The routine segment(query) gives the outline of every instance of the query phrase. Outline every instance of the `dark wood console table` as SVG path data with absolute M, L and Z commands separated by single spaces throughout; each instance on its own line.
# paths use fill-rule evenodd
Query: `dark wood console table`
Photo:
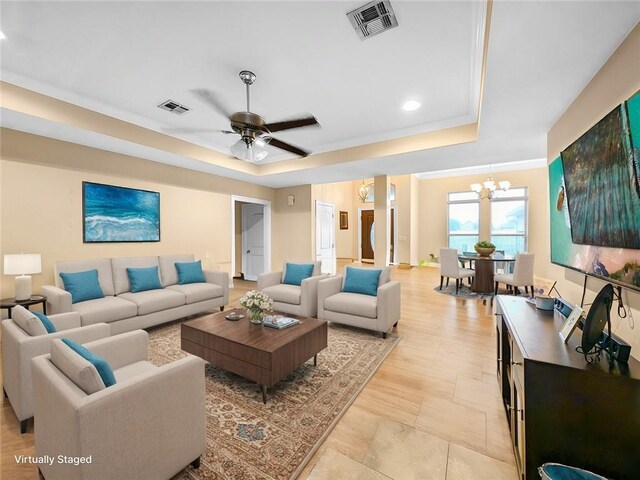
M 558 313 L 539 311 L 522 297 L 498 296 L 495 305 L 497 336 L 497 374 L 510 430 L 519 476 L 523 480 L 539 479 L 537 468 L 547 462 L 556 462 L 585 469 L 614 480 L 638 479 L 640 474 L 640 362 L 632 358 L 628 364 L 615 363 L 610 371 L 606 353 L 602 352 L 600 361 L 589 365 L 574 348 L 580 343 L 581 332 L 576 329 L 568 344 L 564 344 L 558 333 L 564 320 Z

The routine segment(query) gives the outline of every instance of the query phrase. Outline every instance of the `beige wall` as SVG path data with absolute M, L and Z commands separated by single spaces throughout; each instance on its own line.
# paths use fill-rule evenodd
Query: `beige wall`
M 640 89 L 640 26 L 638 24 L 564 113 L 547 134 L 547 156 L 549 162 L 557 158 L 561 151 L 582 135 L 587 130 L 623 101 L 627 99 Z M 575 303 L 580 303 L 582 288 L 583 276 L 570 270 L 551 264 L 547 254 L 545 266 L 546 276 L 558 281 L 558 287 L 564 298 Z M 632 345 L 632 353 L 636 358 L 640 358 L 640 327 L 632 321 L 630 316 L 626 319 L 619 319 L 614 305 L 612 312 L 614 332 Z M 632 304 L 634 318 L 640 318 L 640 293 L 625 289 L 624 298 L 627 305 Z M 589 302 L 604 283 L 591 277 L 588 282 L 589 292 L 585 301 Z M 546 203 L 547 215 L 549 207 Z
M 275 191 L 275 200 L 272 208 L 274 215 L 274 225 L 272 249 L 272 270 L 280 270 L 285 260 L 296 261 L 312 261 L 315 257 L 313 250 L 315 242 L 313 232 L 313 223 L 314 219 L 311 184 L 302 186 L 282 188 Z M 287 200 L 289 195 L 294 195 L 296 202 L 292 207 L 288 205 Z
M 419 259 L 428 259 L 431 252 L 439 258 L 439 249 L 448 245 L 447 230 L 447 196 L 448 192 L 469 191 L 471 183 L 481 183 L 487 179 L 487 174 L 423 180 L 419 181 L 420 212 L 418 216 L 419 230 L 419 240 L 418 255 Z M 546 167 L 528 170 L 504 172 L 494 175 L 495 180 L 509 180 L 513 187 L 528 187 L 529 203 L 528 214 L 529 228 L 528 251 L 536 254 L 535 272 L 542 275 L 549 255 L 548 224 L 548 209 L 544 208 L 548 201 Z M 480 200 L 480 240 L 490 239 L 490 200 Z

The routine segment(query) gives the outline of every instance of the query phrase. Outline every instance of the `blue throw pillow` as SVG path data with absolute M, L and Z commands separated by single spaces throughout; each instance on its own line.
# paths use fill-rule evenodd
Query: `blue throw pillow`
M 133 293 L 156 289 L 163 289 L 162 285 L 159 279 L 157 266 L 151 266 L 153 267 L 141 268 L 126 268 L 131 288 L 131 292 Z
M 45 328 L 48 334 L 49 333 L 53 333 L 57 331 L 55 327 L 49 318 L 45 315 L 39 312 L 30 312 L 34 315 L 39 319 Z
M 343 290 L 344 292 L 364 294 L 372 296 L 377 296 L 377 292 L 379 280 L 382 270 L 380 269 L 356 268 L 347 266 L 345 280 Z
M 311 277 L 313 272 L 314 264 L 304 264 L 286 263 L 285 270 L 285 276 L 282 283 L 292 285 L 301 286 L 301 282 L 305 279 Z
M 115 376 L 112 369 L 106 360 L 96 355 L 83 346 L 72 341 L 66 338 L 61 338 L 62 342 L 68 346 L 82 357 L 94 365 L 106 387 L 108 387 L 116 384 Z
M 177 282 L 181 285 L 195 283 L 202 283 L 206 281 L 202 270 L 201 261 L 199 260 L 196 262 L 182 262 L 184 263 L 176 262 L 175 265 L 177 270 L 179 282 Z
M 63 282 L 65 290 L 71 294 L 72 299 L 72 303 L 76 303 L 88 300 L 103 298 L 105 296 L 100 286 L 98 278 L 98 272 L 96 268 L 92 270 L 72 273 L 61 273 L 59 274 Z

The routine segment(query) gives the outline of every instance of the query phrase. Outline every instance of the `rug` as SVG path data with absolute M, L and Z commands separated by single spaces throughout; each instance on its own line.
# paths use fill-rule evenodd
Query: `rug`
M 188 468 L 176 476 L 173 480 L 248 479 L 289 479 L 297 476 L 331 430 L 400 339 L 397 335 L 389 334 L 385 340 L 377 333 L 329 323 L 327 348 L 318 354 L 318 365 L 314 367 L 312 358 L 268 392 L 268 403 L 264 405 L 257 384 L 208 364 L 205 369 L 206 383 L 207 448 L 199 469 Z M 159 366 L 187 356 L 180 348 L 180 323 L 150 330 L 149 358 L 152 363 Z
M 443 287 L 441 291 L 439 285 L 434 288 L 436 292 L 447 295 L 454 296 L 466 299 L 483 300 L 487 300 L 492 299 L 494 295 L 493 292 L 489 293 L 481 293 L 475 292 L 467 285 L 461 286 L 457 294 L 456 293 L 455 283 Z M 498 292 L 499 295 L 513 295 L 513 293 L 507 291 L 506 288 L 500 288 Z M 528 297 L 530 298 L 530 294 L 524 292 L 524 288 L 521 288 L 519 296 Z

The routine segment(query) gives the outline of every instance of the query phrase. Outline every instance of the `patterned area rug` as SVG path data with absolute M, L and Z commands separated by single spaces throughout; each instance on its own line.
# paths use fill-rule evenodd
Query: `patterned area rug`
M 455 287 L 455 283 L 443 287 L 441 291 L 439 285 L 434 288 L 436 292 L 447 295 L 460 297 L 465 299 L 486 300 L 491 299 L 495 295 L 492 293 L 478 293 L 473 291 L 467 284 L 460 287 L 458 292 L 456 295 Z M 506 288 L 500 288 L 498 292 L 499 295 L 513 295 L 512 293 L 507 291 Z M 523 288 L 521 288 L 519 296 L 530 297 L 530 294 L 525 293 Z
M 246 479 L 286 479 L 295 478 L 386 357 L 399 341 L 399 337 L 391 334 L 384 340 L 381 335 L 363 330 L 330 324 L 328 331 L 328 348 L 318 354 L 318 365 L 314 368 L 312 359 L 270 390 L 267 404 L 263 405 L 261 394 L 256 384 L 241 377 L 208 364 L 206 370 L 207 447 L 199 469 L 188 468 L 176 476 L 173 480 Z M 180 349 L 180 323 L 150 330 L 150 361 L 156 365 L 162 365 L 189 355 Z

